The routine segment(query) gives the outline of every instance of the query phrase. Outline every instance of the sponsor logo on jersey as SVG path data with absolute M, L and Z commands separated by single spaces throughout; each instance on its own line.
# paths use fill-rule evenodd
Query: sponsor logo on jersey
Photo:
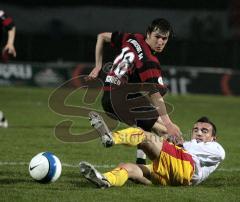
M 140 45 L 137 41 L 133 39 L 129 39 L 127 42 L 131 43 L 131 45 L 132 43 L 135 48 L 138 54 L 138 57 L 140 61 L 143 57 L 143 51 Z
M 105 82 L 111 83 L 117 85 L 121 85 L 121 82 L 117 77 L 111 76 L 108 75 L 106 78 Z
M 158 79 L 158 83 L 161 85 L 164 85 L 162 76 L 161 75 Z

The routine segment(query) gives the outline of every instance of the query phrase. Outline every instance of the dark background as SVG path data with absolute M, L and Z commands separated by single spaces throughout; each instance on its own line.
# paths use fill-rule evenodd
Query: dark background
M 217 26 L 202 33 L 201 25 L 203 27 L 205 22 L 202 22 L 191 27 L 191 36 L 187 38 L 178 37 L 178 33 L 176 33 L 175 38 L 170 41 L 165 51 L 161 56 L 161 63 L 165 65 L 206 66 L 240 69 L 240 35 L 235 35 L 228 37 L 224 37 L 218 33 Z M 18 55 L 16 60 L 26 62 L 68 61 L 81 62 L 94 62 L 94 54 L 95 50 L 96 36 L 91 33 L 86 33 L 62 32 L 61 35 L 55 35 L 55 33 L 39 33 L 41 32 L 30 33 L 18 28 L 18 24 L 16 24 L 17 28 L 16 46 Z M 230 26 L 234 25 L 236 27 L 240 26 L 238 19 L 239 15 L 235 12 L 240 11 L 240 3 L 236 0 L 205 0 L 193 1 L 163 0 L 159 1 L 153 0 L 128 0 L 114 1 L 106 0 L 98 1 L 90 0 L 86 1 L 68 0 L 60 0 L 56 1 L 46 0 L 7 0 L 1 0 L 1 3 L 4 3 L 6 9 L 8 5 L 19 7 L 35 9 L 47 7 L 56 8 L 69 8 L 88 6 L 93 6 L 113 8 L 135 8 L 169 10 L 181 10 L 185 12 L 192 10 L 203 12 L 208 11 L 231 11 L 234 20 L 229 22 Z M 105 48 L 106 52 L 104 56 L 106 61 L 111 60 L 113 53 L 108 45 Z M 61 22 L 56 20 L 52 22 L 53 28 L 59 29 Z
M 184 0 L 181 1 L 177 0 L 157 0 L 159 1 L 153 0 L 121 0 L 117 1 L 111 0 L 89 0 L 85 1 L 75 0 L 20 0 L 22 1 L 16 0 L 1 0 L 1 2 L 9 4 L 9 3 L 26 7 L 49 6 L 53 7 L 66 6 L 77 6 L 88 5 L 99 6 L 122 7 L 132 7 L 155 8 L 159 8 L 182 9 L 209 9 L 214 10 L 225 9 L 230 5 L 231 1 L 232 0 L 198 0 L 194 1 Z

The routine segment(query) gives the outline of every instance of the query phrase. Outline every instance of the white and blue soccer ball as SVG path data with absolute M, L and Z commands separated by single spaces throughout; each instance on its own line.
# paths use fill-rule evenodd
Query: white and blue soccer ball
M 60 177 L 62 169 L 62 166 L 60 161 L 59 158 L 50 152 L 43 152 L 38 154 L 32 158 L 29 164 L 29 172 L 32 178 L 37 181 L 40 182 L 45 183 L 54 182 Z

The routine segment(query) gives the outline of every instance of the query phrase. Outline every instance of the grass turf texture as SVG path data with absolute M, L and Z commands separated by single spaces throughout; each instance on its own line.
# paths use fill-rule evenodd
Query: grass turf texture
M 166 100 L 174 106 L 174 110 L 170 115 L 175 122 L 180 126 L 186 138 L 190 138 L 189 132 L 194 121 L 203 115 L 209 116 L 217 125 L 219 138 L 218 141 L 222 144 L 226 151 L 226 158 L 218 170 L 208 178 L 205 182 L 198 186 L 194 187 L 167 187 L 145 186 L 128 182 L 123 188 L 112 188 L 105 190 L 97 189 L 80 176 L 79 172 L 78 163 L 82 160 L 87 160 L 95 165 L 104 166 L 99 168 L 100 172 L 110 170 L 103 165 L 113 166 L 121 162 L 134 162 L 136 149 L 122 146 L 117 146 L 110 149 L 106 149 L 102 147 L 98 139 L 83 143 L 65 143 L 57 139 L 54 135 L 54 129 L 57 123 L 65 119 L 70 119 L 74 121 L 72 131 L 77 133 L 91 129 L 87 118 L 71 117 L 62 116 L 53 112 L 48 106 L 48 97 L 54 89 L 21 88 L 0 87 L 0 108 L 5 114 L 9 122 L 9 129 L 0 129 L 0 201 L 111 201 L 200 201 L 239 201 L 240 181 L 240 170 L 239 154 L 240 144 L 239 137 L 240 131 L 239 122 L 240 112 L 239 108 L 240 104 L 240 97 L 204 96 L 195 95 L 179 96 L 167 96 Z M 43 151 L 51 151 L 60 159 L 63 164 L 62 174 L 60 178 L 57 182 L 50 184 L 40 184 L 32 180 L 28 172 L 28 163 L 34 155 Z M 67 100 L 67 104 L 75 105 L 79 105 L 84 94 L 83 91 L 76 91 Z M 86 107 L 100 109 L 99 101 Z

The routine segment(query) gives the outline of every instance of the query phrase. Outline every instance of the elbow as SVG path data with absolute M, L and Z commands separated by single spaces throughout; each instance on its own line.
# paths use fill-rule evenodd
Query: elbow
M 107 32 L 102 32 L 104 33 L 100 33 L 97 35 L 97 39 L 105 42 L 110 42 L 111 38 L 111 34 Z
M 105 33 L 100 33 L 97 35 L 97 39 L 102 39 L 104 34 Z
M 222 149 L 219 153 L 219 157 L 222 162 L 225 158 L 225 151 Z
M 221 157 L 222 162 L 225 158 L 225 152 L 224 152 Z

